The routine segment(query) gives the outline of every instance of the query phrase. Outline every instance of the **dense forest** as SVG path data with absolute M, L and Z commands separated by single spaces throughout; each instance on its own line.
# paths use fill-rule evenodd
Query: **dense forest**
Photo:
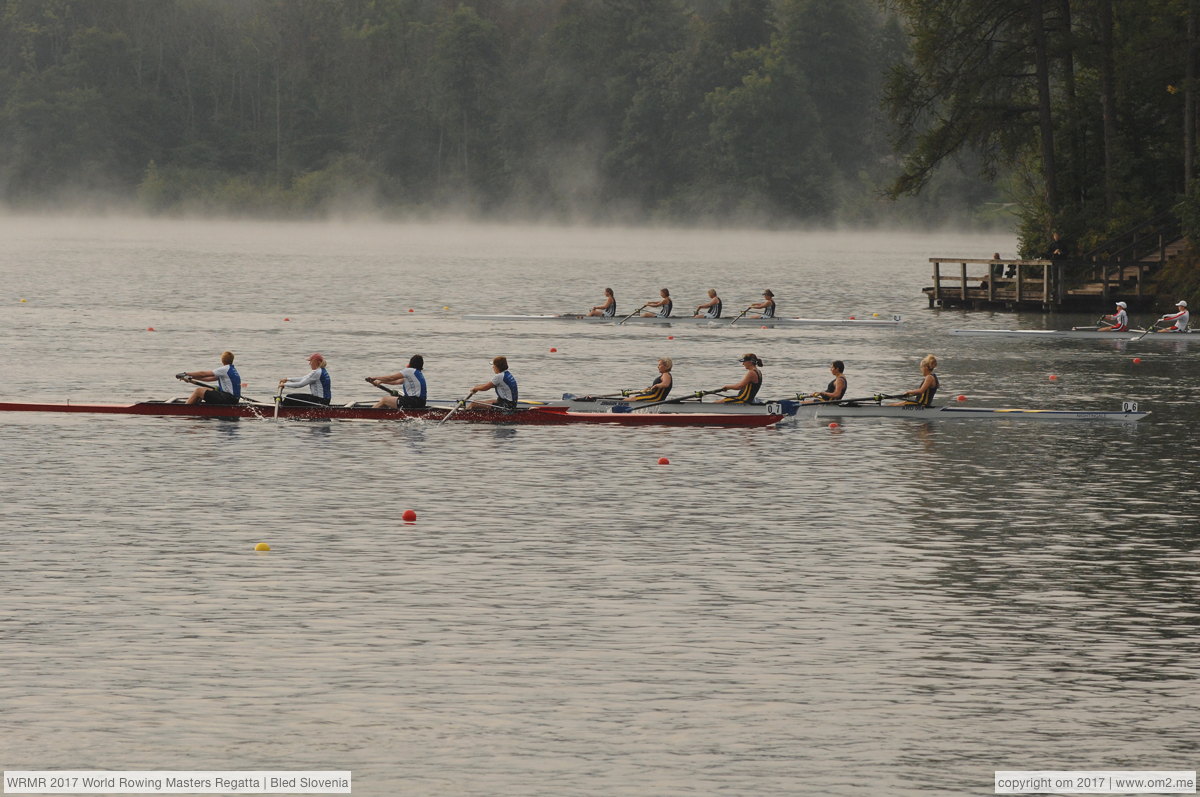
M 898 18 L 869 0 L 496 0 L 471 4 L 421 0 L 6 0 L 0 27 L 0 199 L 19 206 L 87 196 L 133 196 L 151 211 L 202 210 L 301 214 L 380 207 L 417 215 L 447 209 L 512 217 L 578 220 L 868 222 L 897 216 L 880 192 L 899 169 L 880 102 L 888 67 L 906 58 L 906 39 Z M 961 220 L 997 207 L 995 188 L 952 167 L 933 189 L 902 212 L 937 220 L 954 211 Z
M 0 199 L 11 206 L 34 206 L 83 197 L 133 200 L 152 212 L 208 211 L 300 215 L 382 208 L 393 214 L 427 215 L 449 210 L 507 218 L 618 221 L 822 223 L 933 220 L 978 221 L 1017 208 L 1026 250 L 1035 251 L 1055 228 L 1084 243 L 1168 210 L 1200 223 L 1200 201 L 1189 197 L 1195 171 L 1197 12 L 1195 0 L 478 0 L 4 0 L 0 28 Z

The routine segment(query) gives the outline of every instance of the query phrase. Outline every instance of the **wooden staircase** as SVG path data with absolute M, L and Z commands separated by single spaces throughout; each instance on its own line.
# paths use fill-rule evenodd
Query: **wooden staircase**
M 1072 285 L 1065 293 L 1083 302 L 1090 298 L 1115 301 L 1119 299 L 1139 306 L 1154 299 L 1148 285 L 1153 275 L 1187 246 L 1179 220 L 1170 213 L 1164 213 L 1105 242 L 1072 263 Z

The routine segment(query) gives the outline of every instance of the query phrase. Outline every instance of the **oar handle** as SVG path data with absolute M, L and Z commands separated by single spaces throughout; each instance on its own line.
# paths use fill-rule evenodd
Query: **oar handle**
M 382 384 L 375 381 L 370 377 L 366 377 L 365 381 L 395 397 L 399 397 L 400 393 Z

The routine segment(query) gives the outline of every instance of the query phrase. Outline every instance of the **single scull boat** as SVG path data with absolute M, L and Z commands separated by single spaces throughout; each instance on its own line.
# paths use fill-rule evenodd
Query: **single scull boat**
M 1200 339 L 1200 335 L 1193 335 L 1189 333 L 1162 333 L 1152 332 L 1148 333 L 1143 329 L 1137 329 L 1121 332 L 1086 330 L 1012 330 L 990 329 L 954 329 L 949 334 L 959 336 L 1037 338 L 1064 338 L 1084 340 L 1153 341 Z

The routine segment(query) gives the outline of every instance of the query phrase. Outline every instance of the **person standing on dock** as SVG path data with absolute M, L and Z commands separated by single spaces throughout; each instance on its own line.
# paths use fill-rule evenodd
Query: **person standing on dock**
M 380 408 L 403 409 L 426 407 L 427 386 L 423 373 L 423 355 L 415 354 L 410 359 L 407 367 L 391 375 L 366 378 L 374 385 L 401 384 L 401 396 L 385 396 L 373 407 Z
M 590 317 L 598 317 L 611 318 L 615 317 L 617 306 L 614 293 L 612 288 L 604 288 L 605 300 L 601 305 L 592 307 L 587 315 Z
M 669 318 L 671 314 L 673 305 L 668 288 L 662 288 L 660 291 L 660 300 L 647 301 L 644 307 L 651 307 L 658 308 L 657 312 L 647 312 L 640 314 L 646 318 Z
M 748 309 L 753 310 L 762 310 L 761 315 L 748 317 L 755 318 L 762 320 L 775 318 L 776 306 L 773 292 L 769 289 L 765 289 L 762 295 L 764 297 L 762 302 L 752 304 Z
M 508 363 L 505 356 L 497 356 L 492 361 L 494 375 L 490 380 L 475 386 L 471 389 L 471 394 L 484 391 L 495 390 L 496 398 L 489 402 L 476 402 L 479 403 L 489 403 L 507 409 L 516 409 L 518 398 L 518 389 L 517 380 L 508 370 Z
M 1172 326 L 1157 331 L 1167 333 L 1187 332 L 1190 319 L 1190 315 L 1188 310 L 1186 301 L 1180 300 L 1176 305 L 1177 312 L 1173 314 L 1165 315 L 1158 320 L 1174 322 Z
M 697 306 L 696 311 L 693 317 L 698 318 L 717 319 L 721 317 L 722 307 L 722 303 L 715 289 L 709 289 L 707 292 L 708 297 L 707 301 Z
M 836 401 L 843 398 L 848 385 L 844 372 L 844 361 L 836 360 L 830 364 L 830 371 L 833 377 L 824 391 L 811 392 L 810 397 L 822 399 L 826 401 Z
M 312 353 L 308 359 L 311 371 L 302 377 L 280 379 L 279 384 L 280 389 L 294 389 L 308 387 L 309 393 L 292 393 L 282 398 L 282 406 L 329 405 L 331 400 L 331 381 L 327 368 L 328 364 L 321 353 Z
M 180 379 L 216 379 L 218 386 L 214 388 L 198 386 L 184 403 L 191 404 L 201 402 L 213 404 L 231 405 L 239 403 L 241 392 L 241 378 L 233 364 L 234 354 L 229 351 L 224 351 L 220 358 L 222 364 L 210 371 L 201 371 L 183 372 L 176 377 Z
M 1103 316 L 1102 320 L 1112 322 L 1110 326 L 1103 326 L 1098 328 L 1097 331 L 1102 332 L 1123 332 L 1128 331 L 1129 327 L 1128 322 L 1127 305 L 1123 300 L 1116 302 L 1116 310 L 1113 314 Z

